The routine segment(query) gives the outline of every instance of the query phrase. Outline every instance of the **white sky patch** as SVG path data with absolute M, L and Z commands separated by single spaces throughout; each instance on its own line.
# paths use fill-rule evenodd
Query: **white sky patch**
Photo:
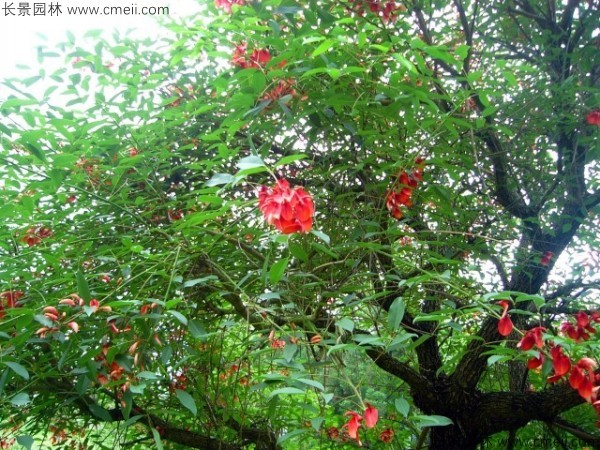
M 161 33 L 160 19 L 174 19 L 197 15 L 202 9 L 198 0 L 99 0 L 95 2 L 71 0 L 0 0 L 0 80 L 10 77 L 20 77 L 23 73 L 17 65 L 37 66 L 37 47 L 42 46 L 51 47 L 57 43 L 66 41 L 67 31 L 71 32 L 78 38 L 83 36 L 85 32 L 94 29 L 106 30 L 107 37 L 114 29 L 124 32 L 134 28 L 133 36 L 142 38 L 147 37 L 158 38 Z M 164 7 L 168 7 L 168 15 L 164 14 Z M 76 10 L 71 8 L 89 8 Z

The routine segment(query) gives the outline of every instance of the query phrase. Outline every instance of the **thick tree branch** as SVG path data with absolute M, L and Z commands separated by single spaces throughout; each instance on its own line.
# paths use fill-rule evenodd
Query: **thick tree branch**
M 160 435 L 162 439 L 187 446 L 193 448 L 204 450 L 241 450 L 244 446 L 235 444 L 228 443 L 221 440 L 206 436 L 174 426 L 168 422 L 146 411 L 142 408 L 134 404 L 132 408 L 133 415 L 139 415 L 138 422 L 143 424 L 147 427 L 159 430 Z M 65 380 L 61 381 L 57 380 L 45 380 L 51 384 L 55 394 L 73 401 L 73 402 L 82 413 L 93 417 L 99 421 L 106 421 L 104 415 L 112 421 L 116 422 L 126 420 L 124 416 L 121 408 L 106 409 L 90 396 L 86 395 L 79 395 L 71 384 Z M 105 394 L 110 397 L 116 402 L 120 401 L 112 392 L 104 390 Z M 106 414 L 98 414 L 101 410 Z
M 427 378 L 420 374 L 405 363 L 401 362 L 387 353 L 376 349 L 368 349 L 367 354 L 379 368 L 399 378 L 408 384 L 413 391 L 421 395 L 425 395 L 426 397 L 430 397 L 433 402 L 435 399 L 432 383 Z
M 600 448 L 600 435 L 594 435 L 587 432 L 576 425 L 566 420 L 559 417 L 556 417 L 550 425 L 552 425 L 562 429 L 568 432 L 574 436 L 590 445 L 594 446 L 596 449 Z

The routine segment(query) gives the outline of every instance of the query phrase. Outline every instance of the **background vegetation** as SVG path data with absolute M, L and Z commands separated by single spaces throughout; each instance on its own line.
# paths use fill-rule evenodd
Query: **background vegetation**
M 70 37 L 57 48 L 42 48 L 27 76 L 3 81 L 0 115 L 0 292 L 0 409 L 2 446 L 71 448 L 330 449 L 357 447 L 406 449 L 561 448 L 598 447 L 598 381 L 593 364 L 598 354 L 598 283 L 599 125 L 598 3 L 592 1 L 483 0 L 423 1 L 220 0 L 202 3 L 204 13 L 183 23 L 170 23 L 171 40 L 143 42 L 91 31 L 86 42 Z M 311 232 L 283 234 L 265 222 L 256 197 L 260 186 L 271 187 L 280 177 L 314 198 L 314 221 Z M 586 398 L 569 381 L 577 369 L 596 389 Z M 539 344 L 525 351 L 522 339 L 534 327 L 543 327 Z M 369 408 L 378 409 L 378 423 L 368 424 Z M 47 61 L 62 61 L 60 70 L 45 71 Z M 533 371 L 531 359 L 541 354 L 545 362 Z M 356 437 L 351 428 L 359 416 L 363 419 Z

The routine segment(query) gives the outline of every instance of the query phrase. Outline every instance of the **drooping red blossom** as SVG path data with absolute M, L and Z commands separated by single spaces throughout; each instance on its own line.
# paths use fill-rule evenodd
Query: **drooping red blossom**
M 289 95 L 291 101 L 291 97 L 297 96 L 296 90 L 294 89 L 295 81 L 294 79 L 282 79 L 278 81 L 276 86 L 268 91 L 264 94 L 262 100 L 268 100 L 275 101 Z
M 41 226 L 36 227 L 32 227 L 27 230 L 24 235 L 21 239 L 21 241 L 26 243 L 30 247 L 31 247 L 39 243 L 44 239 L 51 236 L 53 233 L 49 228 Z
M 243 5 L 245 4 L 245 0 L 215 0 L 215 6 L 218 8 L 224 9 L 226 13 L 231 14 L 232 10 L 232 5 Z
M 504 309 L 500 319 L 498 323 L 498 332 L 503 336 L 508 336 L 512 331 L 514 326 L 508 314 L 508 308 L 510 307 L 510 303 L 506 300 L 502 300 L 498 302 Z
M 397 2 L 393 1 L 369 0 L 349 0 L 349 4 L 354 4 L 349 10 L 353 11 L 361 16 L 364 15 L 367 9 L 372 13 L 380 17 L 384 23 L 394 22 L 397 20 L 399 12 L 405 11 L 406 9 L 403 5 Z
M 338 428 L 333 426 L 331 426 L 326 430 L 329 439 L 336 440 L 339 438 L 340 432 Z
M 270 53 L 268 49 L 254 49 L 252 53 L 248 56 L 247 53 L 247 43 L 242 42 L 236 46 L 232 55 L 231 62 L 233 65 L 244 69 L 251 68 L 257 69 L 262 68 L 270 61 L 271 57 Z
M 574 315 L 576 321 L 576 325 L 566 321 L 561 324 L 561 332 L 577 342 L 588 340 L 590 338 L 590 334 L 596 333 L 596 329 L 591 326 L 591 321 L 598 322 L 596 321 L 593 314 L 589 315 L 582 311 L 580 311 Z
M 348 429 L 348 434 L 351 438 L 356 440 L 360 445 L 360 439 L 358 434 L 358 430 L 360 426 L 361 421 L 363 420 L 362 416 L 354 411 L 349 411 L 345 413 L 345 416 L 351 416 L 350 420 L 343 426 Z
M 386 207 L 392 216 L 398 220 L 401 219 L 403 214 L 400 208 L 402 206 L 408 207 L 412 206 L 412 202 L 411 198 L 413 190 L 417 187 L 419 182 L 423 180 L 422 173 L 423 175 L 424 160 L 419 156 L 415 161 L 416 167 L 410 171 L 402 171 L 398 176 L 386 197 Z
M 550 384 L 558 381 L 567 374 L 568 374 L 571 369 L 571 361 L 569 357 L 563 353 L 563 348 L 559 345 L 550 348 L 550 354 L 552 359 L 552 363 L 554 371 L 554 375 L 548 378 L 547 380 Z
M 543 366 L 543 364 L 545 359 L 544 354 L 540 352 L 538 357 L 533 357 L 528 360 L 527 364 L 527 368 L 530 370 L 535 370 Z
M 586 121 L 589 125 L 600 126 L 600 109 L 597 109 L 590 112 L 586 115 Z
M 269 50 L 265 49 L 255 49 L 250 56 L 250 64 L 254 67 L 258 68 L 259 67 L 263 67 L 270 61 L 271 57 Z
M 261 186 L 258 192 L 259 203 L 259 207 L 265 218 L 268 224 L 273 225 L 284 234 L 289 234 L 298 232 L 305 233 L 309 232 L 312 228 L 314 212 L 314 205 L 312 197 L 301 187 L 290 188 L 288 181 L 284 179 L 278 179 L 274 187 Z
M 380 441 L 385 442 L 383 443 L 388 443 L 392 442 L 394 435 L 393 429 L 387 428 L 380 433 L 379 437 Z
M 543 338 L 543 333 L 547 330 L 543 327 L 534 327 L 526 332 L 524 336 L 521 340 L 516 347 L 524 351 L 530 350 L 534 345 L 541 349 L 544 345 Z
M 581 397 L 585 399 L 588 402 L 592 402 L 595 389 L 596 377 L 594 371 L 597 366 L 597 362 L 590 358 L 581 358 L 572 370 L 569 378 L 569 382 L 572 388 L 577 390 Z
M 9 308 L 13 308 L 21 305 L 18 302 L 20 298 L 21 298 L 25 295 L 23 291 L 17 290 L 14 291 L 11 290 L 0 293 L 0 299 L 3 299 L 5 304 Z
M 11 290 L 0 293 L 0 320 L 6 316 L 6 312 L 5 308 L 11 308 L 20 307 L 19 299 L 25 295 L 22 291 L 12 291 Z
M 373 428 L 376 424 L 378 421 L 379 416 L 378 411 L 378 410 L 369 403 L 367 401 L 366 405 L 367 407 L 365 410 L 364 414 L 364 418 L 365 424 L 367 428 Z
M 549 265 L 554 255 L 554 253 L 550 251 L 546 251 L 543 255 L 540 260 L 540 265 L 544 266 L 545 267 Z
M 183 218 L 183 211 L 180 209 L 176 209 L 178 210 L 168 210 L 167 213 L 168 217 L 171 222 L 175 221 L 180 220 Z

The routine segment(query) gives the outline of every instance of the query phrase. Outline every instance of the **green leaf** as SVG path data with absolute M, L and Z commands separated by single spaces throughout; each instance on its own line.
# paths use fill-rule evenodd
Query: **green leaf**
M 404 315 L 405 311 L 405 305 L 404 301 L 402 297 L 397 297 L 393 302 L 389 309 L 388 322 L 390 329 L 394 331 L 398 329 L 400 325 Z
M 330 241 L 330 237 L 326 234 L 320 231 L 316 230 L 312 230 L 311 233 L 312 234 L 323 241 L 328 245 L 330 245 L 331 239 Z
M 167 313 L 172 315 L 180 322 L 185 326 L 187 326 L 188 322 L 187 318 L 181 313 L 178 311 L 172 310 L 168 310 Z
M 29 394 L 25 392 L 21 392 L 12 397 L 10 401 L 12 405 L 19 407 L 19 406 L 23 406 L 29 403 L 30 399 Z
M 308 429 L 297 429 L 285 434 L 277 439 L 277 444 L 280 444 L 296 436 L 300 435 L 305 434 L 311 430 Z
M 179 389 L 175 389 L 176 395 L 181 404 L 191 412 L 195 417 L 197 414 L 197 407 L 195 402 L 192 396 L 186 392 Z
M 159 431 L 155 428 L 151 428 L 153 436 L 156 446 L 157 450 L 164 450 L 163 444 L 161 439 Z
M 323 417 L 318 417 L 311 419 L 311 426 L 312 426 L 314 430 L 318 432 L 321 428 L 322 425 L 325 420 L 325 418 Z
M 304 154 L 293 154 L 295 155 L 291 155 L 285 156 L 278 160 L 274 165 L 274 167 L 278 167 L 282 165 L 286 165 L 296 161 L 304 159 L 308 157 L 308 155 Z
M 417 422 L 419 427 L 447 426 L 453 424 L 453 421 L 447 417 L 438 415 L 414 415 L 413 417 Z
M 294 243 L 290 243 L 288 247 L 291 255 L 300 260 L 304 262 L 308 262 L 308 255 L 304 249 L 303 248 L 303 247 L 298 244 Z
M 157 380 L 162 378 L 158 375 L 152 372 L 147 371 L 143 371 L 138 374 L 137 375 L 138 378 L 141 378 L 151 380 Z
M 269 271 L 269 280 L 273 285 L 278 283 L 282 279 L 288 264 L 290 258 L 283 258 L 272 265 Z
M 105 422 L 112 422 L 112 418 L 109 412 L 104 408 L 95 403 L 90 403 L 88 407 L 91 413 L 96 417 Z
M 313 58 L 325 52 L 331 48 L 335 43 L 335 41 L 331 39 L 326 39 L 325 41 L 321 42 L 321 44 L 315 49 L 311 55 Z
M 353 321 L 351 319 L 347 318 L 342 318 L 336 322 L 336 326 L 344 330 L 351 332 L 353 332 L 355 325 Z
M 224 185 L 231 183 L 235 181 L 235 177 L 233 175 L 225 173 L 217 173 L 212 176 L 205 184 L 209 187 Z
M 250 155 L 250 156 L 243 158 L 237 163 L 237 167 L 241 170 L 245 170 L 257 168 L 262 167 L 266 167 L 264 161 L 259 157 L 255 155 Z
M 292 387 L 287 387 L 278 389 L 272 391 L 270 395 L 269 394 L 268 399 L 270 399 L 278 395 L 288 395 L 305 394 L 306 391 L 298 388 Z
M 33 437 L 28 435 L 21 435 L 17 437 L 17 442 L 28 450 L 32 450 L 31 449 L 34 443 L 35 442 Z
M 394 403 L 395 405 L 396 410 L 406 418 L 406 416 L 407 418 L 409 413 L 410 407 L 409 403 L 403 398 L 397 398 Z
M 303 378 L 299 378 L 295 380 L 298 381 L 304 384 L 314 387 L 319 390 L 324 391 L 324 387 L 323 384 L 317 381 L 309 379 Z
M 289 344 L 287 345 L 286 345 L 283 351 L 283 358 L 289 363 L 292 361 L 297 351 L 298 347 L 296 344 Z
M 25 379 L 25 380 L 29 380 L 30 377 L 28 372 L 24 366 L 15 362 L 5 362 L 3 363 L 7 366 L 18 375 Z
M 327 404 L 333 399 L 334 395 L 333 393 L 322 393 L 322 397 L 325 403 L 326 404 Z
M 196 339 L 202 339 L 206 337 L 207 333 L 202 323 L 197 319 L 193 319 L 188 322 L 188 329 L 191 335 Z
M 79 294 L 84 301 L 89 302 L 92 298 L 87 281 L 83 272 L 77 270 L 76 274 L 77 286 Z

